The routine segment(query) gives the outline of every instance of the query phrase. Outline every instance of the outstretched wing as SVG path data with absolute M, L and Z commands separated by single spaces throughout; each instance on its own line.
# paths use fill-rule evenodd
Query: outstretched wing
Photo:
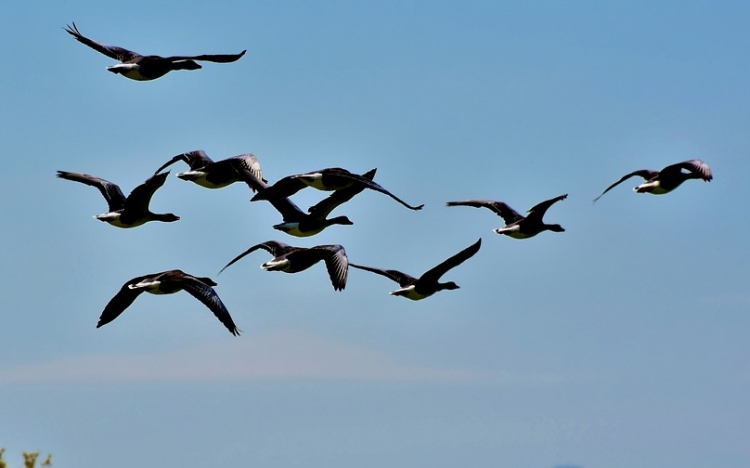
M 595 202 L 611 189 L 628 179 L 632 177 L 637 176 L 641 177 L 647 181 L 654 177 L 659 175 L 659 171 L 656 171 L 644 169 L 642 170 L 638 170 L 625 175 L 619 180 L 608 187 L 598 196 L 592 201 Z
M 352 179 L 354 183 L 362 185 L 367 188 L 383 193 L 390 197 L 407 208 L 417 211 L 422 209 L 424 205 L 413 206 L 407 203 L 387 190 L 377 183 L 372 180 L 357 174 L 349 173 L 343 177 L 348 177 Z
M 502 217 L 506 224 L 511 224 L 524 218 L 523 216 L 518 213 L 505 203 L 500 201 L 482 200 L 467 200 L 463 201 L 457 201 L 447 202 L 445 206 L 468 206 L 478 208 L 487 208 L 489 209 L 499 216 Z
M 133 189 L 133 190 L 127 198 L 125 202 L 126 211 L 140 212 L 140 213 L 148 211 L 148 208 L 152 197 L 156 190 L 164 184 L 169 172 L 162 173 L 153 175 L 142 184 Z
M 125 205 L 126 199 L 118 185 L 101 178 L 87 174 L 62 171 L 57 171 L 57 177 L 82 183 L 91 186 L 96 187 L 104 197 L 108 204 L 110 212 L 121 210 Z
M 529 209 L 527 218 L 536 218 L 541 220 L 544 215 L 549 208 L 551 206 L 559 201 L 566 199 L 568 195 L 564 194 L 554 198 L 541 202 Z
M 312 216 L 318 219 L 324 219 L 338 206 L 350 200 L 356 195 L 362 192 L 365 188 L 365 186 L 360 184 L 354 184 L 354 185 L 346 188 L 337 190 L 327 197 L 315 205 L 308 208 L 308 213 Z M 375 167 L 361 176 L 371 180 L 372 180 L 377 170 Z
M 420 279 L 430 282 L 437 282 L 441 276 L 451 269 L 459 265 L 469 258 L 476 254 L 479 250 L 481 246 L 481 237 L 478 241 L 429 270 L 422 275 Z
M 229 63 L 234 62 L 238 60 L 245 55 L 246 51 L 244 49 L 241 53 L 235 54 L 212 54 L 192 56 L 175 56 L 165 57 L 166 60 L 175 61 L 186 60 L 207 61 L 219 63 Z
M 279 199 L 288 197 L 308 186 L 299 179 L 292 176 L 288 176 L 279 180 L 274 184 L 258 190 L 258 193 L 250 201 Z
M 239 175 L 240 179 L 246 183 L 253 191 L 257 191 L 258 182 L 267 182 L 263 178 L 262 169 L 260 163 L 253 154 L 248 153 L 229 158 L 218 163 L 225 163 L 230 164 Z
M 299 248 L 291 246 L 277 241 L 270 240 L 265 242 L 254 245 L 247 250 L 236 257 L 232 260 L 220 270 L 219 274 L 227 268 L 245 256 L 259 249 L 265 250 L 270 253 L 275 257 Z
M 179 280 L 183 289 L 210 309 L 215 316 L 234 336 L 238 336 L 240 332 L 233 321 L 227 309 L 213 288 L 196 278 L 189 275 L 185 275 Z
M 145 289 L 130 289 L 129 285 L 138 283 L 152 275 L 145 276 L 137 277 L 130 280 L 124 284 L 116 295 L 110 300 L 101 314 L 98 322 L 95 328 L 98 328 L 109 323 L 115 319 L 127 308 L 131 305 L 134 301 Z
M 196 170 L 214 162 L 206 155 L 206 154 L 202 149 L 190 152 L 179 154 L 170 159 L 167 163 L 163 164 L 155 173 L 156 174 L 160 172 L 167 167 L 178 161 L 183 161 L 187 163 L 191 170 Z
M 142 55 L 120 47 L 105 45 L 87 38 L 80 33 L 74 22 L 70 25 L 69 25 L 63 29 L 74 37 L 78 41 L 103 54 L 109 57 L 117 60 L 121 62 L 125 62 L 142 56 Z
M 322 245 L 313 247 L 309 250 L 318 251 L 322 251 L 322 256 L 329 274 L 330 279 L 335 290 L 340 291 L 344 289 L 346 285 L 348 272 L 348 259 L 344 247 L 335 243 L 334 245 Z
M 402 288 L 416 281 L 417 279 L 411 276 L 396 270 L 388 270 L 348 263 L 349 266 L 359 269 L 365 270 L 383 276 L 392 280 L 398 283 Z
M 683 169 L 695 174 L 700 178 L 706 182 L 711 181 L 713 177 L 709 166 L 699 159 L 695 159 L 686 161 L 667 166 L 660 172 L 665 175 L 674 172 L 681 172 Z

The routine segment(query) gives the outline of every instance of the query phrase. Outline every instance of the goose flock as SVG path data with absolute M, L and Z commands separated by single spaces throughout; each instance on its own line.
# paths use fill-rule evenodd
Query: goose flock
M 56 177 L 96 187 L 107 201 L 109 211 L 94 218 L 120 228 L 135 228 L 152 221 L 175 222 L 181 218 L 173 213 L 159 214 L 150 211 L 149 204 L 156 191 L 163 186 L 170 172 L 162 172 L 171 165 L 183 160 L 189 167 L 188 171 L 176 174 L 179 178 L 209 189 L 219 189 L 235 183 L 245 183 L 254 194 L 251 201 L 267 201 L 281 214 L 282 222 L 272 227 L 293 237 L 311 237 L 333 225 L 353 225 L 347 216 L 328 217 L 333 211 L 366 189 L 382 193 L 410 210 L 421 211 L 424 205 L 409 204 L 375 181 L 376 168 L 360 175 L 340 167 L 329 168 L 289 175 L 272 184 L 264 179 L 260 162 L 253 154 L 244 154 L 213 162 L 202 149 L 173 156 L 125 198 L 119 186 L 102 178 L 82 173 L 58 171 Z M 334 291 L 343 291 L 346 286 L 349 266 L 391 279 L 400 286 L 389 294 L 419 301 L 443 290 L 454 290 L 460 287 L 452 281 L 440 282 L 441 277 L 479 252 L 482 238 L 448 258 L 416 278 L 400 271 L 350 263 L 344 246 L 338 244 L 318 245 L 308 248 L 288 245 L 276 240 L 268 240 L 254 245 L 227 263 L 219 273 L 256 250 L 264 250 L 274 257 L 260 266 L 265 270 L 299 273 L 322 261 L 325 265 Z M 116 319 L 143 292 L 154 294 L 171 294 L 184 290 L 205 305 L 233 336 L 241 333 L 213 287 L 218 284 L 208 277 L 194 276 L 176 269 L 136 277 L 126 282 L 104 308 L 97 324 L 98 328 Z M 78 41 L 120 63 L 106 69 L 111 72 L 138 81 L 147 81 L 159 78 L 171 71 L 201 69 L 200 61 L 228 63 L 238 61 L 245 53 L 222 55 L 203 55 L 162 57 L 154 55 L 144 56 L 120 47 L 101 44 L 82 35 L 73 22 L 63 29 Z M 567 198 L 567 193 L 534 205 L 524 217 L 504 202 L 481 199 L 447 202 L 447 207 L 464 206 L 489 209 L 504 220 L 505 226 L 492 231 L 516 239 L 528 239 L 545 231 L 565 232 L 561 224 L 545 224 L 543 218 L 552 205 Z M 634 192 L 659 195 L 671 192 L 687 180 L 698 179 L 708 182 L 713 178 L 709 165 L 700 160 L 695 159 L 666 166 L 660 171 L 641 169 L 627 174 L 605 189 L 593 202 L 629 178 L 637 176 L 646 181 L 635 187 Z M 303 212 L 289 197 L 308 187 L 332 193 Z

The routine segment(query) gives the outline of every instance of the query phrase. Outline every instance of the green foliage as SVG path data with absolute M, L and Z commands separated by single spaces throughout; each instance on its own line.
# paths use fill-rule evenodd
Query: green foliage
M 23 452 L 24 468 L 35 468 L 37 460 L 41 452 Z M 0 468 L 8 468 L 7 464 L 3 457 L 6 448 L 0 448 Z M 52 466 L 51 458 L 51 454 L 48 454 L 46 458 L 40 463 L 39 467 L 48 467 Z

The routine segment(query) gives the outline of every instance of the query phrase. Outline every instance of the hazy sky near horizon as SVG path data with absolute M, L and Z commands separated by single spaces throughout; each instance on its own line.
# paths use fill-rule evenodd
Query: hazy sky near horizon
M 24 449 L 51 452 L 56 467 L 217 466 L 329 467 L 337 466 L 687 467 L 750 466 L 750 416 L 748 248 L 750 220 L 740 213 L 750 196 L 749 5 L 745 2 L 426 2 L 134 2 L 7 2 L 0 7 L 0 46 L 5 66 L 0 76 L 4 149 L 2 307 L 0 378 L 0 441 L 12 466 Z M 57 170 L 89 173 L 113 181 L 127 194 L 174 155 L 198 148 L 217 160 L 250 151 L 260 159 L 267 180 L 336 165 L 360 173 L 377 167 L 376 181 L 423 211 L 412 212 L 379 193 L 365 191 L 333 213 L 347 215 L 355 225 L 331 227 L 313 238 L 297 239 L 271 229 L 281 217 L 265 202 L 250 203 L 247 186 L 208 190 L 175 178 L 186 166 L 178 162 L 150 205 L 155 212 L 176 212 L 182 220 L 123 230 L 91 219 L 107 207 L 97 190 L 54 177 Z M 253 244 L 272 239 L 299 246 L 341 243 L 352 261 L 418 275 L 482 237 L 480 253 L 444 276 L 462 287 L 416 302 L 388 295 L 396 283 L 352 268 L 345 292 L 334 292 L 322 264 L 294 275 L 260 270 L 267 253 L 253 253 L 219 275 L 220 267 Z M 175 268 L 212 279 L 243 335 L 233 338 L 208 310 L 186 293 L 164 296 L 143 295 L 114 322 L 96 330 L 97 318 L 108 301 L 129 278 Z M 202 70 L 173 72 L 153 82 L 135 82 L 105 71 L 114 61 L 79 43 L 61 29 L 73 21 L 88 38 L 145 54 L 176 55 L 249 52 L 235 64 L 204 63 Z M 445 207 L 446 201 L 473 198 L 503 200 L 522 213 L 535 204 L 566 192 L 570 196 L 549 209 L 545 219 L 567 230 L 520 241 L 493 234 L 503 221 L 487 210 Z M 666 196 L 635 195 L 631 179 L 591 204 L 605 187 L 634 169 L 656 169 L 696 157 L 711 165 L 714 182 L 690 181 Z M 292 198 L 304 209 L 326 194 L 309 189 Z

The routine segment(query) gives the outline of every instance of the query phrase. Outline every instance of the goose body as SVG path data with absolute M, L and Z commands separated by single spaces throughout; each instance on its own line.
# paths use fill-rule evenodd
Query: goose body
M 356 185 L 337 190 L 323 200 L 309 208 L 307 214 L 303 211 L 287 197 L 273 197 L 266 199 L 282 216 L 283 222 L 272 227 L 295 237 L 310 237 L 320 232 L 331 225 L 353 225 L 352 221 L 345 216 L 339 216 L 332 218 L 326 218 L 335 208 L 349 200 L 365 189 L 364 185 Z M 256 180 L 254 184 L 259 194 L 269 187 L 263 182 Z M 373 169 L 360 176 L 369 181 L 374 177 L 377 169 Z M 254 196 L 252 200 L 258 200 Z
M 346 285 L 349 264 L 345 249 L 340 245 L 336 244 L 326 245 L 320 245 L 308 248 L 290 246 L 281 242 L 270 240 L 253 246 L 229 262 L 220 272 L 247 255 L 259 249 L 265 250 L 273 255 L 273 259 L 262 264 L 261 268 L 267 271 L 281 271 L 287 273 L 296 273 L 306 270 L 320 261 L 324 261 L 334 290 L 340 291 L 344 289 Z
M 711 171 L 708 165 L 699 159 L 694 159 L 667 166 L 660 171 L 644 169 L 635 171 L 627 174 L 617 181 L 608 187 L 598 196 L 593 201 L 595 202 L 610 190 L 631 177 L 637 176 L 642 178 L 646 181 L 632 189 L 638 193 L 649 193 L 655 195 L 660 195 L 668 193 L 679 187 L 684 182 L 691 179 L 700 179 L 706 182 L 710 182 L 713 178 Z
M 188 164 L 190 170 L 176 175 L 183 180 L 190 181 L 204 188 L 215 189 L 223 188 L 237 182 L 246 182 L 251 189 L 256 190 L 256 186 L 252 183 L 252 179 L 263 180 L 260 163 L 254 155 L 249 153 L 214 162 L 202 149 L 176 155 L 158 169 L 157 174 L 175 162 L 182 161 Z
M 567 198 L 567 193 L 563 195 L 544 201 L 536 205 L 529 209 L 526 217 L 521 215 L 504 202 L 488 200 L 469 200 L 448 202 L 446 205 L 450 207 L 455 206 L 468 206 L 478 208 L 487 208 L 504 219 L 506 226 L 492 230 L 496 233 L 504 235 L 516 239 L 527 239 L 533 237 L 542 232 L 547 230 L 555 232 L 565 232 L 564 228 L 558 224 L 547 224 L 543 222 L 543 217 L 551 205 Z
M 240 333 L 233 321 L 228 311 L 213 288 L 217 284 L 209 278 L 192 276 L 180 270 L 170 270 L 166 271 L 137 277 L 126 282 L 115 296 L 109 301 L 101 315 L 97 325 L 98 329 L 114 320 L 126 309 L 130 306 L 141 293 L 145 292 L 158 295 L 173 294 L 184 290 L 204 304 L 229 331 L 236 336 Z
M 180 70 L 196 70 L 202 68 L 196 61 L 207 61 L 221 63 L 227 63 L 239 60 L 246 53 L 245 49 L 240 54 L 229 54 L 163 57 L 155 55 L 144 55 L 116 46 L 110 46 L 92 40 L 82 35 L 74 23 L 73 23 L 63 29 L 81 43 L 121 63 L 108 67 L 108 71 L 136 81 L 148 81 L 160 78 L 171 71 Z
M 400 287 L 388 294 L 404 297 L 411 300 L 421 300 L 443 290 L 454 290 L 460 288 L 455 282 L 439 282 L 440 278 L 451 269 L 459 265 L 477 253 L 481 246 L 481 238 L 478 241 L 427 271 L 419 279 L 397 270 L 383 269 L 349 263 L 351 267 L 371 272 L 388 278 L 398 283 Z
M 95 218 L 119 228 L 131 228 L 140 226 L 150 221 L 173 222 L 181 219 L 172 213 L 162 214 L 153 213 L 149 209 L 150 200 L 157 189 L 163 185 L 169 173 L 154 175 L 133 190 L 128 197 L 125 197 L 120 188 L 116 184 L 92 175 L 62 171 L 57 171 L 57 177 L 85 184 L 97 188 L 107 201 L 109 208 L 107 213 L 96 215 Z

